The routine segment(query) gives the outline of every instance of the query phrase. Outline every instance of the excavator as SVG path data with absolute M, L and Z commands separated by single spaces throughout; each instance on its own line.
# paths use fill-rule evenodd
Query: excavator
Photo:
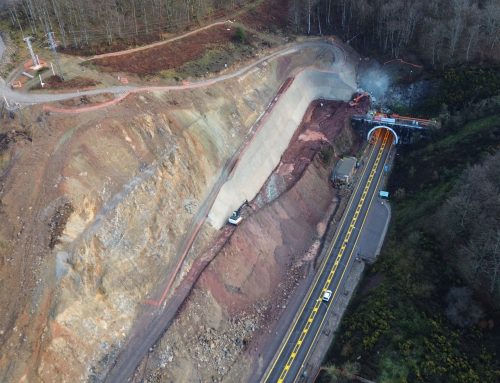
M 229 217 L 228 222 L 232 225 L 237 226 L 243 219 L 242 214 L 241 216 L 242 210 L 245 205 L 250 206 L 247 199 L 244 202 L 237 210 L 233 211 L 232 215 Z
M 359 105 L 360 101 L 366 97 L 369 97 L 369 95 L 367 92 L 364 92 L 360 93 L 356 96 L 349 102 L 349 106 L 351 107 L 355 107 L 355 106 Z

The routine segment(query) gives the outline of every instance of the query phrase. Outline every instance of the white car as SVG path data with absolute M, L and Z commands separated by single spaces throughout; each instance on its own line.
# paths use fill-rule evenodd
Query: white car
M 323 294 L 322 300 L 325 302 L 329 302 L 329 300 L 330 300 L 333 293 L 331 290 L 326 290 Z

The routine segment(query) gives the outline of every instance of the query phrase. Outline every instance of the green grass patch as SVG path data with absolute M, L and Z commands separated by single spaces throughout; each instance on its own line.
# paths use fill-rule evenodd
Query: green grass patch
M 171 79 L 180 80 L 192 77 L 193 78 L 205 76 L 211 73 L 216 73 L 222 71 L 236 62 L 244 58 L 248 58 L 253 56 L 255 49 L 252 45 L 241 43 L 230 43 L 223 46 L 213 46 L 207 49 L 201 57 L 197 59 L 184 64 L 180 67 L 176 69 L 171 69 L 160 72 L 160 77 L 166 79 Z

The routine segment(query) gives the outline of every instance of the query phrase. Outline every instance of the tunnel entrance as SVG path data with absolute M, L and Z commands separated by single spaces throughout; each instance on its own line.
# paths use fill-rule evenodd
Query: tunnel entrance
M 370 140 L 375 132 L 381 129 L 386 129 L 390 131 L 394 137 L 395 144 L 400 145 L 411 144 L 422 138 L 427 138 L 432 130 L 439 126 L 435 121 L 401 116 L 393 114 L 389 118 L 387 114 L 369 112 L 365 115 L 355 115 L 351 117 L 351 124 L 354 130 L 358 132 L 362 137 Z
M 399 142 L 399 138 L 397 134 L 392 128 L 386 126 L 378 125 L 380 126 L 376 126 L 369 130 L 367 134 L 367 139 L 369 142 L 374 132 L 380 129 L 386 129 L 390 131 L 393 134 L 394 138 L 394 143 L 397 145 Z

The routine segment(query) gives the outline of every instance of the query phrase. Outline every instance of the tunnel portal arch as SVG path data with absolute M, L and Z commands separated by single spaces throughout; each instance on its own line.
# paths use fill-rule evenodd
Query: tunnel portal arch
M 380 125 L 374 127 L 368 131 L 367 138 L 368 142 L 370 140 L 371 136 L 375 130 L 380 129 L 386 129 L 393 133 L 393 134 L 395 138 L 395 144 L 397 145 L 399 142 L 399 138 L 397 134 L 392 128 L 385 126 Z

